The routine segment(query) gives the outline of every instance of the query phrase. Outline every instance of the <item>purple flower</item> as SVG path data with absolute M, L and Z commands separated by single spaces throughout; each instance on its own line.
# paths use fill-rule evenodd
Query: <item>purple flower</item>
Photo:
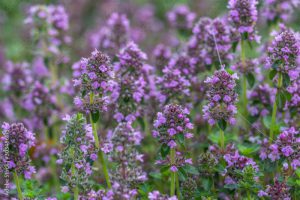
M 223 69 L 216 71 L 212 77 L 208 77 L 205 82 L 209 85 L 208 88 L 207 95 L 209 102 L 206 106 L 203 107 L 204 117 L 211 125 L 215 124 L 218 120 L 223 120 L 232 124 L 236 121 L 234 117 L 237 111 L 235 104 L 237 100 L 237 94 L 234 89 L 236 84 L 234 80 L 238 78 L 234 75 L 231 75 Z
M 266 64 L 268 68 L 269 67 L 274 66 L 277 71 L 290 75 L 292 71 L 296 69 L 297 63 L 297 59 L 299 56 L 299 41 L 296 37 L 294 32 L 291 30 L 284 28 L 277 34 L 273 40 L 271 45 L 268 49 L 268 56 L 266 60 Z M 297 78 L 297 75 L 296 77 L 293 78 Z
M 162 44 L 158 44 L 154 49 L 153 51 L 153 55 L 154 57 L 156 70 L 159 70 L 159 72 L 163 70 L 163 66 L 164 67 L 167 65 L 171 58 L 172 53 L 170 47 L 166 46 Z
M 31 147 L 35 146 L 35 136 L 32 132 L 28 131 L 22 123 L 12 123 L 14 124 L 2 123 L 2 131 L 3 135 L 0 138 L 0 171 L 2 172 L 5 167 L 7 162 L 9 163 L 9 170 L 16 170 L 19 175 L 24 174 L 25 179 L 30 179 L 32 174 L 36 172 L 34 167 L 30 165 L 30 158 L 28 152 Z M 5 153 L 6 138 L 8 139 L 9 153 L 8 158 Z
M 253 35 L 255 32 L 255 27 L 257 19 L 258 12 L 256 7 L 259 1 L 255 0 L 229 0 L 228 4 L 229 14 L 229 19 L 234 25 L 240 34 L 249 34 L 249 39 L 251 40 L 255 39 Z
M 196 17 L 196 14 L 190 11 L 188 7 L 185 5 L 176 5 L 172 10 L 167 13 L 167 17 L 169 22 L 171 26 L 179 30 L 187 31 L 191 29 L 193 25 L 193 23 Z
M 281 21 L 281 20 L 285 22 L 289 20 L 290 19 L 292 15 L 294 10 L 298 7 L 300 2 L 297 0 L 265 0 L 263 6 L 262 15 L 267 18 L 268 21 L 273 23 L 277 23 L 277 21 Z
M 190 95 L 190 88 L 189 88 L 191 84 L 189 80 L 185 78 L 181 72 L 177 69 L 173 69 L 172 67 L 168 66 L 166 66 L 163 70 L 163 76 L 161 77 L 157 77 L 157 79 L 156 83 L 161 91 L 161 96 L 162 94 L 163 98 L 159 98 L 164 102 L 180 100 L 182 101 L 187 99 L 186 98 Z
M 227 64 L 233 59 L 233 55 L 230 50 L 234 40 L 230 25 L 222 18 L 211 19 L 206 17 L 202 17 L 197 23 L 193 29 L 193 35 L 190 39 L 188 43 L 188 48 L 187 50 L 190 57 L 190 62 L 194 67 L 194 71 L 198 72 L 206 69 L 207 66 L 215 65 L 219 65 L 219 60 L 215 43 L 215 40 L 218 45 L 218 49 L 221 60 L 226 64 Z
M 190 132 L 189 132 L 193 127 L 193 126 L 190 122 L 189 118 L 187 117 L 188 111 L 181 106 L 180 106 L 176 104 L 169 104 L 164 107 L 163 112 L 158 112 L 157 114 L 157 118 L 154 122 L 154 126 L 156 129 L 154 133 L 155 133 L 155 135 L 159 140 L 162 144 L 166 144 L 172 148 L 176 147 L 176 141 L 175 136 L 178 134 L 183 134 L 183 136 L 187 139 L 191 137 Z

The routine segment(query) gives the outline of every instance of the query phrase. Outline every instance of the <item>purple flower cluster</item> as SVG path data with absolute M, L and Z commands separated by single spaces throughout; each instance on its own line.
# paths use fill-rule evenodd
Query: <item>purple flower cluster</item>
M 176 196 L 170 197 L 166 195 L 160 193 L 159 191 L 155 190 L 156 191 L 149 192 L 148 196 L 149 200 L 177 200 L 177 197 Z
M 236 152 L 234 153 L 225 154 L 223 158 L 225 159 L 227 166 L 226 165 L 225 177 L 226 175 L 225 182 L 227 184 L 232 184 L 237 183 L 238 180 L 237 177 L 235 177 L 236 170 L 243 171 L 246 167 L 251 166 L 257 173 L 259 169 L 256 163 L 252 158 L 248 158 L 239 154 L 238 151 L 234 151 Z
M 64 7 L 61 5 L 56 6 L 52 5 L 47 6 L 41 5 L 34 5 L 36 6 L 32 6 L 29 10 L 29 15 L 25 21 L 26 23 L 33 24 L 39 28 L 43 28 L 41 27 L 45 24 L 42 24 L 46 22 L 49 27 L 50 25 L 50 32 L 53 34 L 57 32 L 58 31 L 64 31 L 68 30 L 69 26 L 69 19 Z
M 271 45 L 268 49 L 268 56 L 266 60 L 266 64 L 268 68 L 272 66 L 276 68 L 280 72 L 289 74 L 290 77 L 297 78 L 298 74 L 295 74 L 295 72 L 297 64 L 297 59 L 299 56 L 299 42 L 294 32 L 291 30 L 286 29 L 276 35 Z
M 87 113 L 99 111 L 99 110 L 104 111 L 107 109 L 107 105 L 109 102 L 108 98 L 108 94 L 113 88 L 114 84 L 113 78 L 114 80 L 114 74 L 113 67 L 111 66 L 109 57 L 101 52 L 97 50 L 92 52 L 91 57 L 82 59 L 79 68 L 76 64 L 74 68 L 75 72 L 74 86 L 79 86 L 83 97 L 76 97 L 74 100 L 75 105 L 81 110 L 87 112 Z M 89 95 L 95 95 L 95 97 L 91 103 Z
M 158 98 L 160 102 L 164 103 L 165 102 L 167 103 L 171 101 L 175 102 L 178 101 L 186 100 L 186 99 L 190 94 L 190 88 L 191 84 L 188 79 L 186 79 L 179 69 L 174 69 L 170 66 L 166 66 L 163 70 L 163 76 L 161 77 L 157 77 L 156 83 L 159 88 L 161 92 L 161 94 Z
M 291 99 L 288 103 L 288 107 L 295 108 L 300 108 L 300 79 L 296 79 L 298 80 L 294 80 L 291 84 L 287 89 L 288 92 L 292 95 Z
M 263 161 L 267 158 L 271 159 L 271 161 L 279 160 L 280 158 L 284 158 L 288 161 L 290 166 L 295 170 L 300 166 L 300 152 L 299 154 L 300 142 L 299 131 L 297 130 L 293 127 L 292 127 L 285 130 L 279 135 L 278 136 L 276 141 L 272 144 L 268 144 L 266 139 L 263 142 L 262 147 L 260 151 L 260 157 Z
M 3 78 L 2 79 L 3 89 L 6 91 L 11 91 L 15 93 L 17 95 L 19 95 L 27 90 L 29 85 L 32 83 L 31 71 L 30 71 L 28 63 L 13 63 L 12 61 L 8 61 L 5 66 L 6 66 L 6 73 L 5 73 Z
M 76 74 L 78 77 L 77 79 L 74 79 L 74 85 L 76 86 L 80 86 L 81 91 L 88 94 L 92 92 L 93 93 L 99 94 L 101 96 L 105 95 L 106 92 L 111 90 L 112 88 L 112 82 L 111 82 L 114 77 L 114 74 L 113 69 L 110 62 L 110 58 L 105 54 L 97 50 L 96 50 L 91 53 L 91 56 L 88 58 L 82 58 L 80 65 L 80 70 L 77 70 L 77 73 L 80 73 L 80 76 Z
M 32 174 L 36 172 L 34 167 L 30 165 L 31 160 L 28 153 L 31 147 L 35 146 L 35 134 L 27 130 L 22 123 L 12 123 L 14 124 L 2 123 L 2 134 L 3 134 L 0 138 L 0 157 L 1 155 L 0 164 L 0 171 L 3 172 L 7 165 L 10 172 L 14 171 L 18 173 L 19 175 L 24 174 L 25 179 L 30 179 Z M 8 155 L 5 153 L 8 152 Z
M 136 75 L 140 75 L 144 67 L 144 63 L 147 59 L 147 55 L 142 51 L 139 49 L 137 45 L 133 42 L 129 42 L 126 46 L 126 47 L 122 49 L 120 53 L 118 55 L 119 61 L 119 65 L 116 66 L 116 71 L 117 69 L 118 73 L 128 73 Z
M 248 34 L 248 36 L 250 40 L 254 40 L 255 27 L 257 19 L 258 12 L 256 7 L 259 1 L 255 0 L 229 0 L 228 4 L 229 14 L 229 19 L 233 24 L 235 26 L 239 33 L 244 34 Z
M 278 200 L 282 200 L 280 199 L 286 200 L 290 200 L 292 199 L 289 192 L 290 188 L 288 186 L 285 182 L 281 182 L 278 180 L 276 178 L 273 185 L 267 185 L 267 187 L 265 191 L 261 190 L 259 191 L 258 196 L 261 197 L 270 197 L 271 199 Z
M 194 80 L 192 79 L 196 79 L 195 76 L 195 66 L 191 64 L 191 60 L 189 56 L 184 54 L 179 54 L 181 55 L 176 55 L 171 58 L 168 65 L 171 69 L 175 70 L 176 69 L 180 71 L 183 76 L 191 82 Z
M 62 151 L 58 154 L 60 158 L 55 162 L 62 166 L 61 179 L 65 181 L 67 185 L 65 187 L 66 190 L 68 187 L 73 188 L 77 185 L 81 185 L 83 187 L 87 187 L 89 183 L 88 182 L 88 177 L 93 173 L 92 169 L 91 162 L 97 160 L 97 153 L 94 142 L 94 138 L 91 125 L 86 124 L 85 120 L 82 114 L 79 114 L 71 116 L 67 115 L 64 119 L 67 123 L 66 127 L 63 131 L 60 140 L 64 147 Z
M 247 93 L 247 95 L 251 103 L 248 106 L 248 110 L 251 116 L 265 116 L 269 114 L 270 114 L 270 108 L 273 104 L 275 100 L 276 93 L 276 89 L 272 88 L 267 84 L 262 84 L 255 87 L 255 88 Z
M 229 63 L 233 59 L 233 55 L 230 52 L 233 40 L 232 35 L 231 28 L 224 19 L 220 18 L 212 19 L 206 17 L 202 17 L 198 22 L 193 29 L 193 35 L 190 39 L 188 43 L 188 54 L 191 58 L 191 61 L 195 66 L 198 71 L 205 68 L 208 65 L 218 65 L 219 61 L 217 53 L 216 44 L 217 42 L 218 50 L 220 55 L 220 59 L 225 63 Z
M 171 26 L 179 30 L 187 31 L 191 30 L 194 21 L 196 17 L 196 14 L 190 11 L 190 9 L 185 5 L 176 5 L 172 10 L 167 13 L 167 18 Z
M 112 13 L 109 19 L 107 20 L 106 25 L 102 26 L 101 27 L 97 32 L 92 35 L 91 39 L 91 43 L 92 47 L 96 48 L 103 49 L 110 54 L 113 54 L 119 51 L 119 49 L 124 47 L 127 43 L 129 40 L 129 22 L 125 14 L 116 13 Z
M 71 42 L 71 38 L 64 33 L 69 29 L 69 18 L 66 12 L 64 7 L 61 5 L 51 5 L 47 6 L 41 5 L 37 5 L 31 7 L 29 11 L 29 15 L 24 22 L 31 25 L 35 27 L 32 32 L 34 38 L 38 38 L 45 41 L 47 40 L 47 43 L 49 43 L 49 46 L 45 46 L 42 48 L 48 48 L 48 50 L 56 55 L 60 54 L 59 48 L 63 42 L 67 44 Z
M 166 65 L 167 65 L 171 58 L 172 54 L 170 47 L 167 46 L 162 44 L 158 44 L 154 49 L 153 54 L 154 57 L 156 70 L 159 72 L 161 72 Z
M 216 71 L 212 77 L 208 77 L 205 82 L 209 85 L 209 90 L 207 91 L 207 95 L 209 103 L 203 107 L 204 117 L 210 125 L 213 125 L 219 121 L 222 120 L 231 124 L 235 124 L 236 120 L 234 115 L 237 113 L 237 109 L 235 105 L 237 101 L 238 97 L 237 93 L 235 91 L 235 85 L 236 87 L 235 79 L 238 79 L 237 74 L 230 75 L 224 68 L 220 70 Z
M 122 50 L 118 56 L 120 62 L 116 64 L 115 68 L 117 76 L 117 82 L 114 87 L 112 97 L 114 102 L 117 102 L 117 111 L 115 117 L 119 122 L 124 120 L 126 121 L 130 121 L 134 120 L 140 108 L 139 106 L 144 99 L 145 93 L 147 89 L 147 77 L 148 73 L 146 67 L 148 66 L 143 63 L 147 59 L 147 55 L 139 49 L 135 43 L 131 42 Z
M 290 19 L 293 12 L 299 5 L 300 1 L 298 0 L 265 0 L 262 12 L 262 14 L 265 18 L 266 17 L 269 22 L 286 21 Z
M 35 115 L 41 117 L 42 119 L 47 118 L 57 109 L 56 102 L 57 101 L 55 96 L 54 96 L 52 91 L 51 91 L 41 83 L 39 82 L 35 82 L 30 91 L 25 97 L 22 103 L 22 105 L 26 110 L 30 111 L 34 111 Z
M 189 112 L 188 110 L 183 108 L 182 106 L 174 104 L 168 104 L 170 105 L 166 105 L 163 109 L 163 112 L 159 112 L 158 111 L 156 120 L 154 121 L 154 125 L 155 129 L 152 133 L 155 138 L 158 138 L 161 144 L 167 144 L 170 148 L 174 148 L 177 146 L 176 139 L 176 135 L 178 135 L 182 134 L 186 139 L 193 137 L 193 135 L 190 131 L 193 129 L 193 125 L 190 121 L 188 117 Z
M 114 132 L 111 138 L 112 150 L 109 156 L 110 160 L 117 164 L 116 168 L 113 170 L 111 170 L 113 185 L 119 184 L 118 190 L 114 190 L 115 196 L 119 193 L 121 195 L 125 195 L 125 191 L 132 193 L 131 189 L 132 190 L 136 190 L 137 183 L 147 180 L 147 175 L 139 164 L 143 162 L 143 155 L 139 153 L 136 148 L 137 144 L 139 146 L 142 139 L 142 136 L 140 132 L 135 131 L 129 123 L 120 123 Z

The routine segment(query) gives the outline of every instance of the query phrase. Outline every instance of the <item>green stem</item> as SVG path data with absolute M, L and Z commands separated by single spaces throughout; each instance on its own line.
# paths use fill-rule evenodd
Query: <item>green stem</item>
M 99 155 L 99 157 L 102 167 L 106 182 L 109 189 L 111 189 L 112 185 L 111 187 L 111 184 L 108 171 L 107 165 L 104 157 L 104 153 L 100 150 Z
M 19 179 L 16 170 L 14 173 L 13 171 L 14 182 L 15 182 L 18 194 L 18 196 L 19 200 L 23 200 L 23 197 L 20 185 Z
M 176 174 L 176 189 L 177 199 L 180 200 L 180 193 L 179 180 L 178 174 Z
M 60 189 L 60 185 L 59 180 L 57 176 L 57 171 L 56 164 L 55 160 L 56 160 L 54 156 L 55 155 L 51 155 L 50 163 L 52 172 L 53 179 L 56 191 L 59 191 Z
M 95 140 L 95 145 L 98 150 L 99 148 L 99 156 L 100 162 L 102 166 L 103 171 L 106 182 L 107 185 L 110 190 L 111 188 L 111 184 L 108 171 L 107 166 L 106 160 L 104 158 L 104 154 L 100 148 L 100 144 L 97 131 L 97 122 L 94 122 L 92 118 L 92 114 L 90 115 L 90 119 L 92 126 L 93 133 Z M 94 94 L 92 93 L 90 93 L 90 103 L 92 104 L 94 100 Z
M 224 149 L 225 143 L 224 132 L 220 127 L 220 143 L 221 149 Z
M 247 191 L 247 199 L 250 200 L 251 200 L 251 196 L 249 191 Z
M 171 177 L 170 192 L 170 196 L 174 196 L 175 194 L 175 179 L 176 173 L 171 171 Z M 171 148 L 170 157 L 171 155 L 171 165 L 172 167 L 175 163 L 175 149 L 173 148 Z
M 95 145 L 98 150 L 100 147 L 100 146 L 97 130 L 97 126 L 96 122 L 93 121 L 92 116 L 92 112 L 90 115 L 90 119 L 92 126 L 93 135 L 95 140 Z M 91 91 L 90 96 L 90 104 L 93 104 L 94 99 L 94 95 Z
M 78 200 L 79 192 L 78 186 L 76 183 L 76 185 L 73 189 L 74 200 Z M 75 174 L 76 172 L 75 165 L 74 161 L 75 163 L 75 159 L 71 166 L 71 172 L 72 176 L 73 176 L 77 175 Z M 73 148 L 72 147 L 70 154 L 71 152 L 71 154 L 73 158 L 75 153 Z
M 246 75 L 243 75 L 242 82 L 242 102 L 244 113 L 245 116 L 243 117 L 247 117 L 248 112 L 247 109 L 247 105 L 248 101 L 247 96 L 247 80 Z M 246 63 L 245 46 L 245 42 L 242 38 L 241 40 L 241 57 L 242 67 L 245 68 Z
M 270 130 L 269 142 L 271 143 L 273 139 L 274 135 L 274 131 L 276 123 L 277 106 L 276 101 L 276 99 L 273 104 L 272 115 L 271 121 Z M 282 75 L 279 71 L 278 75 L 277 92 L 278 94 L 278 90 L 281 88 L 282 84 Z

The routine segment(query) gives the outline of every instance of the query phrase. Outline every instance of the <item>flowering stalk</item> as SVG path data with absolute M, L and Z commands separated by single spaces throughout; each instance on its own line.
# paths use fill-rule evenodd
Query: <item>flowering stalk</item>
M 270 133 L 269 140 L 270 144 L 272 141 L 274 136 L 274 132 L 276 121 L 277 105 L 276 101 L 275 100 L 273 104 L 272 115 L 270 129 Z M 282 75 L 279 71 L 278 76 L 278 81 L 277 85 L 278 91 L 282 86 Z
M 107 168 L 107 164 L 104 158 L 104 154 L 102 150 L 100 149 L 100 145 L 98 136 L 97 131 L 97 121 L 94 121 L 92 117 L 92 112 L 90 115 L 90 119 L 92 126 L 92 130 L 95 141 L 95 145 L 98 150 L 99 148 L 99 159 L 102 166 L 103 171 L 108 188 L 111 188 L 111 185 L 109 176 Z M 90 94 L 90 104 L 93 104 L 94 100 L 94 94 L 92 91 Z
M 171 172 L 171 176 L 170 191 L 170 196 L 174 196 L 175 194 L 175 184 L 176 180 L 175 179 L 176 175 L 176 171 L 172 172 L 174 171 Z M 175 163 L 175 148 L 171 148 L 170 154 L 171 160 L 171 165 L 174 165 Z
M 13 171 L 14 182 L 15 182 L 18 194 L 18 196 L 19 200 L 23 200 L 23 197 L 20 185 L 19 179 L 16 170 L 14 173 Z
M 73 189 L 74 196 L 74 200 L 78 200 L 79 191 L 77 183 L 76 185 Z M 76 171 L 75 167 L 75 163 L 73 161 L 71 168 L 72 177 L 73 175 L 74 177 L 76 173 L 75 169 Z M 73 151 L 72 149 L 71 154 L 74 158 L 74 150 Z
M 247 112 L 247 107 L 248 103 L 247 96 L 247 79 L 245 74 L 244 73 L 242 80 L 242 102 L 244 109 L 244 113 L 245 117 L 246 117 L 248 113 Z M 245 66 L 246 64 L 245 47 L 245 42 L 243 38 L 241 38 L 241 63 L 244 69 L 247 66 Z
M 223 132 L 222 128 L 220 128 L 220 146 L 223 150 L 224 149 L 225 139 L 224 134 L 224 130 Z

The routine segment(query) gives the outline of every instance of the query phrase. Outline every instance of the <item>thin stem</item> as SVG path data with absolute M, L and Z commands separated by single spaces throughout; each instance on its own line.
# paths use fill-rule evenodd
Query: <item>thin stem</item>
M 225 143 L 224 132 L 220 127 L 220 143 L 221 149 L 224 149 Z
M 94 122 L 92 118 L 92 113 L 90 116 L 90 120 L 92 125 L 92 129 L 95 140 L 95 145 L 98 150 L 99 148 L 99 156 L 100 162 L 102 166 L 103 171 L 106 182 L 107 185 L 109 189 L 111 188 L 111 184 L 108 171 L 107 166 L 106 160 L 104 158 L 104 154 L 100 148 L 100 144 L 97 132 L 97 122 Z M 90 103 L 92 104 L 94 100 L 94 94 L 92 93 L 90 93 Z
M 274 131 L 276 123 L 277 106 L 276 101 L 276 99 L 273 104 L 272 115 L 271 121 L 270 130 L 269 142 L 271 143 L 273 139 L 274 135 Z M 278 88 L 277 93 L 280 88 L 281 88 L 282 84 L 282 75 L 279 71 L 278 75 L 278 79 L 277 88 Z
M 60 185 L 59 180 L 57 176 L 57 169 L 55 160 L 56 160 L 54 156 L 55 155 L 51 155 L 50 163 L 52 172 L 53 179 L 55 187 L 55 190 L 58 191 L 59 191 Z
M 245 75 L 243 75 L 242 82 L 242 102 L 245 118 L 248 115 L 247 106 L 248 101 L 247 96 L 247 79 Z M 242 67 L 245 68 L 246 63 L 245 46 L 245 42 L 242 38 L 241 40 L 241 57 Z
M 175 180 L 176 172 L 172 172 L 171 170 L 171 177 L 170 192 L 170 196 L 174 196 L 175 194 Z M 175 149 L 173 148 L 171 148 L 170 157 L 171 155 L 171 165 L 172 167 L 175 163 Z
M 99 157 L 102 167 L 106 182 L 109 189 L 111 189 L 111 184 L 108 171 L 106 162 L 104 156 L 104 154 L 100 149 L 99 153 Z
M 79 192 L 78 186 L 76 183 L 76 185 L 73 189 L 74 196 L 74 200 L 78 200 Z M 73 176 L 77 175 L 75 174 L 76 172 L 75 165 L 74 161 L 71 166 L 71 172 L 72 176 Z M 73 147 L 71 150 L 71 154 L 73 158 L 75 153 Z
M 180 200 L 180 193 L 179 180 L 178 174 L 176 172 L 176 189 L 177 199 Z
M 22 190 L 21 189 L 19 179 L 16 171 L 13 172 L 14 182 L 15 182 L 18 194 L 18 196 L 19 200 L 23 200 Z
M 92 126 L 93 134 L 95 141 L 95 145 L 98 150 L 100 147 L 99 140 L 97 132 L 97 126 L 96 122 L 93 121 L 92 116 L 92 112 L 90 115 L 90 119 Z M 90 93 L 90 104 L 93 104 L 94 98 L 94 94 L 92 93 Z

